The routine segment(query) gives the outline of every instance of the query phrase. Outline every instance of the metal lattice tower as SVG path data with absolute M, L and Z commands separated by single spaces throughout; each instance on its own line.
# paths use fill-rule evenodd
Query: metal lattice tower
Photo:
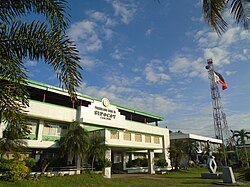
M 212 102 L 213 114 L 214 124 L 215 136 L 217 139 L 221 139 L 223 143 L 223 147 L 232 145 L 230 134 L 228 128 L 227 120 L 226 119 L 226 115 L 223 110 L 223 106 L 221 100 L 220 91 L 219 93 L 218 85 L 215 80 L 215 76 L 214 72 L 213 63 L 212 59 L 208 59 L 206 69 L 208 69 L 208 73 L 210 81 L 211 94 Z

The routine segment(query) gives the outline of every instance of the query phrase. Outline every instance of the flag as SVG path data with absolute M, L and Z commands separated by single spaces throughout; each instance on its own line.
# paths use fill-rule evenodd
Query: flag
M 222 90 L 228 89 L 227 88 L 227 84 L 221 74 L 220 74 L 216 72 L 214 72 L 214 79 L 216 83 L 222 85 Z

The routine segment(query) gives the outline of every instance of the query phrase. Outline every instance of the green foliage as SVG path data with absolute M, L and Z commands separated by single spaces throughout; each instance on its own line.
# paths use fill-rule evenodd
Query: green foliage
M 246 139 L 250 139 L 250 132 L 248 132 L 244 129 L 240 129 L 242 130 L 237 131 L 239 130 L 231 131 L 233 134 L 232 138 L 236 139 L 236 143 L 237 145 L 242 144 L 243 146 L 246 142 Z
M 249 168 L 244 171 L 245 180 L 250 181 L 250 168 Z
M 169 146 L 168 150 L 170 154 L 169 155 L 171 162 L 172 168 L 175 167 L 175 170 L 178 170 L 180 166 L 180 162 L 182 157 L 187 153 L 184 153 L 188 151 L 186 151 L 187 149 L 187 143 L 182 141 L 178 141 L 174 140 L 176 141 L 172 141 L 170 147 Z
M 105 167 L 107 161 L 108 164 L 108 160 L 104 159 L 105 155 L 105 151 L 108 149 L 106 145 L 105 144 L 105 138 L 103 137 L 99 134 L 93 134 L 93 135 L 89 137 L 89 144 L 87 152 L 88 152 L 88 157 L 90 161 L 91 159 L 91 166 L 93 171 L 95 161 L 99 161 L 100 162 L 102 167 Z
M 15 155 L 16 154 L 18 154 L 18 152 L 25 151 L 26 149 L 26 145 L 27 143 L 23 140 L 22 140 L 29 132 L 29 130 L 24 122 L 26 121 L 23 118 L 21 122 L 19 119 L 17 120 L 22 123 L 19 123 L 19 124 L 14 121 L 11 121 L 14 123 L 10 123 L 13 125 L 8 125 L 4 131 L 3 132 L 3 138 L 0 138 L 0 156 L 2 157 L 3 155 L 11 153 Z
M 162 158 L 157 159 L 155 161 L 155 165 L 161 167 L 162 168 L 168 166 L 168 164 L 166 160 Z
M 250 168 L 244 168 L 246 169 L 242 169 L 240 172 L 240 176 L 239 174 L 238 179 L 243 180 L 250 181 Z
M 103 159 L 102 162 L 102 168 L 109 167 L 111 167 L 112 166 L 112 162 L 111 161 L 107 159 Z
M 121 175 L 107 179 L 103 178 L 102 175 L 97 174 L 93 173 L 88 173 L 79 175 L 58 177 L 52 177 L 54 178 L 46 177 L 42 177 L 37 180 L 27 180 L 19 181 L 11 183 L 10 182 L 0 181 L 0 187 L 42 187 L 46 186 L 61 187 L 77 187 L 98 186 L 113 187 L 144 186 L 144 187 L 148 186 L 153 187 L 174 186 L 197 187 L 208 187 L 215 186 L 214 182 L 221 182 L 221 179 L 213 179 L 205 180 L 200 177 L 200 174 L 207 172 L 207 168 L 202 168 L 193 168 L 185 170 L 181 170 L 177 172 L 169 172 L 165 175 L 152 175 L 148 177 L 144 175 L 138 175 L 135 177 L 131 177 L 131 175 Z M 247 183 L 243 182 L 241 186 L 249 186 L 250 182 Z
M 26 166 L 29 168 L 31 168 L 36 165 L 36 160 L 33 158 L 26 158 L 24 161 Z
M 226 31 L 227 26 L 227 22 L 224 19 L 225 10 L 230 10 L 230 14 L 231 13 L 233 18 L 237 24 L 239 24 L 245 28 L 245 29 L 249 29 L 249 11 L 246 4 L 250 2 L 247 0 L 234 0 L 230 1 L 222 0 L 212 0 L 214 1 L 203 0 L 203 14 L 205 21 L 213 27 L 213 28 L 219 35 Z
M 26 165 L 25 161 L 18 160 L 14 159 L 10 160 L 2 159 L 0 163 L 0 170 L 1 170 L 3 175 L 3 179 L 9 181 L 15 181 L 20 180 L 26 177 L 28 174 L 30 170 L 29 169 Z
M 136 158 L 136 159 L 129 161 L 127 165 L 129 167 L 147 167 L 148 165 L 148 159 L 146 158 Z
M 7 128 L 11 126 L 18 130 L 19 135 L 25 133 L 26 119 L 25 110 L 29 105 L 29 96 L 27 88 L 27 72 L 23 60 L 27 58 L 33 60 L 42 60 L 53 68 L 53 71 L 56 73 L 62 87 L 68 90 L 72 100 L 76 99 L 76 88 L 79 86 L 81 78 L 80 70 L 82 69 L 79 63 L 80 59 L 75 44 L 71 41 L 65 33 L 68 24 L 65 12 L 67 5 L 66 1 L 49 0 L 43 1 L 21 0 L 23 1 L 9 0 L 7 1 L 1 1 L 0 16 L 0 23 L 1 27 L 0 32 L 0 114 L 0 120 L 7 124 Z M 22 18 L 32 13 L 43 15 L 47 21 L 43 22 L 34 20 L 29 23 L 23 21 Z M 11 132 L 11 133 L 16 140 L 18 138 Z
M 78 156 L 81 158 L 85 158 L 86 156 L 86 152 L 88 148 L 89 143 L 88 134 L 77 122 L 73 122 L 71 125 L 71 129 L 59 140 L 60 151 L 62 156 L 69 154 L 70 157 Z

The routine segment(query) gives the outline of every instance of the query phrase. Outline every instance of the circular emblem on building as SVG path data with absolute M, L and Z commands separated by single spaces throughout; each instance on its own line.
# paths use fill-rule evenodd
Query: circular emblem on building
M 108 107 L 110 103 L 108 99 L 107 98 L 103 98 L 102 101 L 103 106 Z

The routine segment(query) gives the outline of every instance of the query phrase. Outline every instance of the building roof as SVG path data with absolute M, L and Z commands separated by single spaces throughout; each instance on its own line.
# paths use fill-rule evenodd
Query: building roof
M 190 139 L 194 140 L 203 141 L 205 142 L 208 141 L 212 143 L 217 143 L 222 144 L 222 140 L 208 137 L 192 134 L 187 134 L 180 132 L 172 132 L 174 133 L 170 133 L 170 140 L 186 139 Z
M 43 90 L 44 90 L 55 93 L 60 94 L 65 96 L 69 96 L 69 95 L 66 89 L 58 88 L 60 87 L 53 86 L 39 82 L 31 80 L 27 80 L 29 88 L 30 87 L 37 88 Z M 143 116 L 154 119 L 154 120 L 159 121 L 163 120 L 164 118 L 164 117 L 153 114 L 138 110 L 123 106 L 115 104 L 116 103 L 110 103 L 113 105 L 117 107 L 119 109 L 128 112 Z M 96 101 L 100 101 L 101 103 L 101 100 L 96 98 L 85 95 L 81 93 L 77 93 L 77 98 L 83 100 L 85 100 L 91 102 Z

